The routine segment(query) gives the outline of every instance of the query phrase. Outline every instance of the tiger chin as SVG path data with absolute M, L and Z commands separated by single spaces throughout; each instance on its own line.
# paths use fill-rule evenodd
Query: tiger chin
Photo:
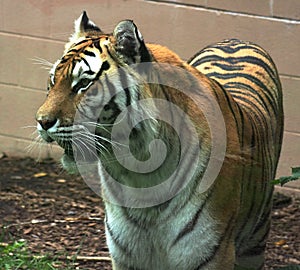
M 282 91 L 276 67 L 267 52 L 253 43 L 232 39 L 213 44 L 203 49 L 186 62 L 166 47 L 156 44 L 146 43 L 138 27 L 130 20 L 121 21 L 111 34 L 105 34 L 84 12 L 75 22 L 75 31 L 66 45 L 62 56 L 53 66 L 49 74 L 47 98 L 36 114 L 38 133 L 47 142 L 56 141 L 65 151 L 61 161 L 64 168 L 71 173 L 81 171 L 78 166 L 83 162 L 88 171 L 89 164 L 97 164 L 106 212 L 105 224 L 107 243 L 111 255 L 114 270 L 196 270 L 263 269 L 265 247 L 269 229 L 273 187 L 270 181 L 274 178 L 281 148 L 283 127 Z M 211 164 L 219 165 L 218 169 Z

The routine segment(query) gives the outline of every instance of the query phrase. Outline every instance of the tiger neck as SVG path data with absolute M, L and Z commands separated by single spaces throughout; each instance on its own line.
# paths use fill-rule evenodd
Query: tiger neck
M 117 134 L 119 143 L 106 154 L 100 157 L 104 169 L 117 181 L 122 184 L 137 188 L 145 188 L 160 184 L 162 182 L 170 175 L 175 168 L 180 154 L 180 144 L 176 135 L 173 130 L 158 121 L 148 119 L 143 121 L 135 128 L 131 131 L 128 138 L 125 137 L 129 134 L 123 133 Z

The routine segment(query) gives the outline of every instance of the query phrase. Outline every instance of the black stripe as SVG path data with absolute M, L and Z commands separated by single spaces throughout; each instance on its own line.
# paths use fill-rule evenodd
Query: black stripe
M 110 63 L 109 65 L 108 61 L 104 61 L 101 66 L 101 67 L 96 76 L 94 80 L 99 80 L 99 79 L 103 72 L 109 69 L 110 67 Z
M 202 57 L 193 64 L 193 66 L 197 66 L 208 62 L 226 62 L 233 65 L 238 64 L 247 63 L 251 64 L 256 65 L 263 68 L 270 76 L 274 83 L 278 82 L 277 81 L 277 77 L 273 70 L 271 69 L 270 65 L 261 59 L 253 56 L 234 57 L 224 57 L 217 55 L 214 54 L 212 55 Z
M 254 216 L 253 211 L 254 206 L 257 204 L 255 204 L 256 186 L 254 182 L 253 184 L 253 167 L 255 164 L 256 159 L 254 153 L 255 155 L 255 147 L 256 143 L 255 141 L 257 136 L 255 131 L 256 131 L 255 127 L 253 125 L 253 121 L 252 116 L 253 115 L 249 114 L 248 115 L 250 119 L 251 131 L 252 131 L 251 138 L 250 147 L 251 151 L 250 160 L 250 167 L 246 165 L 249 173 L 247 179 L 243 178 L 241 183 L 242 187 L 241 186 L 242 190 L 246 190 L 247 193 L 251 193 L 252 195 L 251 200 L 249 203 L 250 207 L 247 212 L 244 219 L 242 224 L 239 229 L 239 231 L 237 234 L 236 242 L 239 243 L 240 241 L 240 246 L 238 246 L 237 249 L 238 251 L 241 245 L 242 247 L 243 246 L 245 241 L 248 241 L 249 233 L 249 231 L 244 229 L 248 224 L 249 226 L 250 221 L 249 221 L 248 217 L 252 217 Z M 247 186 L 245 188 L 245 182 Z M 244 236 L 242 235 L 246 235 L 246 237 Z M 240 240 L 242 239 L 243 241 Z
M 194 270 L 200 270 L 208 264 L 214 259 L 221 245 L 226 238 L 226 236 L 231 236 L 233 231 L 235 228 L 236 227 L 231 224 L 234 222 L 234 216 L 233 216 L 228 220 L 227 225 L 221 236 L 219 238 L 217 242 L 213 247 L 212 253 L 210 254 L 208 258 L 207 258 L 198 265 Z M 230 227 L 231 227 L 230 231 L 228 231 Z M 229 241 L 229 239 L 226 240 Z
M 131 105 L 131 97 L 130 93 L 129 88 L 125 88 L 124 90 L 126 97 L 126 105 L 127 107 Z
M 237 107 L 239 113 L 240 119 L 239 135 L 239 139 L 241 146 L 242 151 L 241 152 L 242 157 L 244 157 L 243 149 L 244 145 L 244 136 L 245 126 L 244 117 L 244 113 L 239 105 Z
M 66 63 L 70 58 L 70 57 L 66 55 L 60 60 L 60 64 Z
M 250 110 L 252 114 L 253 112 L 256 119 L 259 123 L 260 122 L 261 127 L 264 129 L 265 134 L 264 134 L 267 139 L 268 137 L 268 133 L 269 133 L 267 128 L 268 126 L 268 124 L 266 120 L 265 115 L 270 115 L 268 111 L 266 109 L 267 113 L 264 111 L 266 108 L 265 104 L 259 104 L 263 107 L 263 111 L 258 105 L 261 100 L 256 97 L 251 96 L 254 100 L 254 102 L 247 97 L 247 93 L 241 92 L 239 93 L 238 91 L 238 94 L 245 94 L 243 95 L 234 96 L 234 99 L 238 101 L 242 101 L 245 103 L 244 104 L 240 102 L 238 103 L 241 105 L 249 111 Z M 248 104 L 249 106 L 250 107 L 246 107 L 245 104 Z M 234 91 L 233 94 L 235 93 Z M 261 117 L 256 117 L 259 116 Z
M 232 54 L 238 52 L 239 50 L 246 49 L 253 49 L 253 44 L 246 44 L 242 41 L 237 39 L 230 39 L 214 45 L 211 45 L 203 49 L 192 57 L 192 58 L 187 61 L 189 64 L 202 54 L 204 53 L 211 52 L 215 52 L 215 49 L 219 49 L 226 53 Z M 196 61 L 192 66 L 196 67 L 198 65 Z M 231 47 L 234 46 L 236 47 Z
M 253 157 L 253 152 L 254 150 L 251 146 L 250 164 L 250 168 L 248 164 L 243 165 L 244 174 L 241 183 L 241 189 L 242 191 L 246 191 L 246 193 L 250 193 L 253 186 L 252 179 L 252 175 L 253 171 L 252 169 L 254 160 Z M 236 248 L 237 252 L 242 245 L 243 247 L 243 242 L 240 242 L 242 238 L 245 242 L 245 239 L 243 239 L 243 233 L 245 233 L 248 237 L 248 232 L 245 232 L 245 227 L 249 222 L 248 218 L 252 212 L 253 206 L 253 202 L 251 202 L 250 207 L 247 212 L 244 216 L 244 219 L 237 233 L 236 241 L 234 242 L 241 244 Z M 254 135 L 253 126 L 250 121 L 250 124 L 252 129 L 247 131 L 249 132 L 252 131 L 251 138 L 251 145 L 255 144 L 254 143 Z M 246 179 L 246 167 L 247 169 L 248 175 Z M 243 205 L 243 202 L 241 197 L 241 205 Z M 245 184 L 247 185 L 245 188 Z M 248 150 L 248 149 L 249 148 L 245 149 Z M 249 159 L 249 157 L 246 158 Z
M 91 70 L 86 70 L 88 71 L 84 71 L 83 74 L 93 75 L 96 73 Z
M 263 90 L 264 90 L 265 95 L 274 112 L 277 112 L 277 106 L 274 105 L 277 104 L 277 103 L 274 96 L 271 94 L 270 94 L 269 90 L 266 85 L 264 85 L 262 81 L 252 75 L 244 73 L 239 73 L 221 74 L 216 72 L 212 72 L 208 74 L 205 74 L 209 77 L 214 77 L 218 79 L 222 79 L 226 80 L 233 79 L 239 77 L 245 78 L 246 79 L 254 83 L 260 88 Z
M 89 40 L 90 39 L 85 39 L 75 44 L 74 47 L 76 47 L 80 45 L 88 42 Z
M 126 71 L 122 68 L 118 68 L 118 71 L 122 87 L 126 95 L 126 106 L 129 107 L 127 106 L 131 105 L 131 95 L 129 89 L 134 86 L 128 85 L 127 75 Z
M 116 59 L 115 58 L 111 53 L 109 49 L 108 45 L 104 45 L 107 51 L 107 52 L 112 59 Z
M 83 53 L 88 56 L 96 57 L 95 53 L 91 51 L 87 50 L 86 49 Z
M 244 107 L 248 112 L 249 113 L 255 113 L 259 115 L 260 115 L 260 119 L 263 120 L 264 124 L 264 128 L 267 128 L 269 122 L 272 134 L 276 131 L 273 130 L 274 126 L 268 120 L 267 124 L 266 116 L 270 117 L 273 115 L 277 115 L 277 113 L 275 112 L 271 113 L 270 109 L 269 111 L 269 106 L 261 96 L 254 95 L 250 96 L 257 102 L 252 102 L 249 98 L 249 93 L 245 92 L 241 91 L 243 92 L 233 90 L 229 90 L 233 97 L 239 105 Z M 269 129 L 265 130 L 267 132 L 265 137 L 268 139 Z M 263 110 L 256 105 L 259 104 L 263 107 Z M 245 104 L 247 104 L 250 106 L 245 106 Z
M 215 46 L 211 46 L 212 48 L 219 49 L 224 52 L 230 54 L 236 53 L 237 52 L 243 49 L 252 49 L 252 46 L 241 44 L 240 45 L 240 46 L 232 47 L 230 47 L 234 45 L 238 45 L 237 43 L 235 44 L 223 44 L 225 45 L 218 44 Z
M 107 232 L 110 236 L 112 240 L 115 244 L 125 255 L 130 256 L 131 256 L 131 252 L 128 250 L 128 246 L 125 246 L 120 243 L 119 238 L 120 237 L 115 236 L 115 235 L 110 226 L 108 223 L 109 222 L 106 222 L 106 226 Z
M 237 105 L 234 107 L 238 107 L 240 105 L 236 103 L 233 104 L 232 100 L 230 100 L 228 92 L 224 89 L 218 81 L 214 80 L 216 82 L 223 94 L 223 97 L 225 97 L 227 104 L 231 112 L 236 125 L 237 130 L 239 139 L 241 138 L 241 134 L 240 133 L 242 129 L 240 126 L 240 124 L 236 116 L 235 110 L 236 111 L 233 107 L 234 104 Z M 217 96 L 220 91 L 216 91 L 215 88 L 212 88 L 212 89 L 216 94 Z M 224 119 L 225 121 L 226 123 L 226 119 Z M 221 104 L 220 101 L 219 104 Z
M 177 236 L 172 245 L 173 246 L 177 244 L 182 238 L 188 234 L 193 231 L 196 225 L 202 211 L 204 205 L 202 205 L 201 208 L 199 208 L 194 216 L 191 221 L 186 224 L 186 225 L 180 232 Z
M 132 209 L 124 207 L 122 209 L 123 216 L 128 220 L 131 225 L 140 230 L 142 230 L 147 231 L 149 227 L 152 227 L 156 225 L 156 220 L 150 221 L 150 220 L 146 222 L 140 218 L 138 217 L 140 216 L 136 215 L 131 211 L 138 211 L 138 209 Z
M 91 70 L 91 68 L 88 62 L 85 58 L 81 58 L 82 61 L 87 65 L 90 70 Z M 94 75 L 94 72 L 93 73 Z
M 266 200 L 267 204 L 269 202 L 267 209 L 264 209 L 264 214 L 263 212 L 262 216 L 258 222 L 255 226 L 254 230 L 253 231 L 252 235 L 254 235 L 266 224 L 270 222 L 271 211 L 272 209 L 271 204 L 272 200 L 273 192 L 269 192 L 268 197 L 267 195 Z M 269 230 L 270 229 L 266 230 L 269 231 Z
M 221 62 L 214 62 L 210 64 L 213 66 L 215 66 L 221 68 L 222 70 L 229 71 L 243 70 L 245 66 L 246 65 L 237 65 L 225 64 Z
M 82 49 L 80 48 L 75 48 L 68 50 L 67 54 L 69 55 L 72 54 L 77 53 Z
M 184 237 L 188 234 L 193 231 L 193 230 L 196 225 L 202 211 L 212 194 L 212 192 L 209 192 L 207 197 L 206 198 L 205 202 L 202 204 L 194 215 L 193 217 L 185 226 L 179 233 L 175 239 L 172 244 L 172 246 L 174 246 Z
M 102 48 L 100 44 L 100 41 L 98 40 L 94 43 L 95 49 L 96 47 L 99 51 L 101 55 L 103 52 Z

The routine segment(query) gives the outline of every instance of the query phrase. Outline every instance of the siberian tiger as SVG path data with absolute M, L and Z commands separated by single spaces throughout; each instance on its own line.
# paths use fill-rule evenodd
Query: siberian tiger
M 66 150 L 61 161 L 66 170 L 73 172 L 78 166 L 76 158 L 91 154 L 94 158 L 95 152 L 100 161 L 98 164 L 106 215 L 105 221 L 107 242 L 112 258 L 114 270 L 139 270 L 262 269 L 264 264 L 264 253 L 270 222 L 270 215 L 273 189 L 270 181 L 274 178 L 282 142 L 283 116 L 281 86 L 275 65 L 268 54 L 257 45 L 237 40 L 229 40 L 209 46 L 192 58 L 188 63 L 180 59 L 174 52 L 163 46 L 145 43 L 136 25 L 130 20 L 121 21 L 111 34 L 105 34 L 83 13 L 75 22 L 75 32 L 67 43 L 62 57 L 53 66 L 50 72 L 47 98 L 36 114 L 37 128 L 41 137 L 47 142 L 55 141 Z M 222 164 L 205 188 L 198 189 L 212 160 Z M 143 201 L 143 197 L 150 193 L 153 187 L 162 187 L 163 181 L 175 175 L 169 186 L 172 196 L 167 192 L 160 194 L 158 189 Z M 158 152 L 164 157 L 164 162 L 150 169 L 141 165 Z M 114 150 L 124 145 L 123 134 L 129 126 L 129 152 L 118 157 Z M 212 156 L 213 149 L 220 143 L 224 146 L 225 152 Z M 132 204 L 122 198 L 127 196 L 125 186 L 131 188 Z M 159 139 L 166 148 L 151 148 L 151 143 Z M 152 204 L 146 200 L 160 196 L 166 199 Z M 139 172 L 126 168 L 127 160 L 129 165 L 138 164 Z M 180 139 L 184 132 L 189 143 L 182 147 Z M 122 186 L 115 190 L 108 184 L 115 181 Z M 113 136 L 114 128 L 122 122 L 126 123 Z M 223 134 L 223 142 L 215 141 L 216 134 Z M 76 113 L 84 117 L 85 121 L 76 121 Z M 139 190 L 148 191 L 141 196 L 134 197 Z M 170 111 L 170 120 L 160 119 Z M 177 108 L 184 114 L 175 115 Z M 89 125 L 95 127 L 91 132 Z

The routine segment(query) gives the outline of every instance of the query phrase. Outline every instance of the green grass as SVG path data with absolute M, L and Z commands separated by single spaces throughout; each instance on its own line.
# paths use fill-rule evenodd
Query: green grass
M 24 241 L 16 241 L 11 244 L 0 244 L 0 270 L 22 270 L 26 269 L 31 270 L 50 270 L 63 269 L 68 270 L 75 269 L 68 266 L 63 268 L 59 266 L 63 265 L 56 258 L 52 258 L 49 256 L 40 256 L 32 254 L 28 249 Z

